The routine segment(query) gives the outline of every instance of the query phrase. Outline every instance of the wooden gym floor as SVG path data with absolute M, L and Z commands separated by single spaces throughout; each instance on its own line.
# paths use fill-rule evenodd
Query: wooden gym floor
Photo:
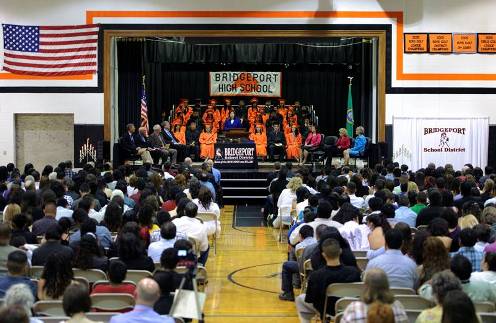
M 286 260 L 286 245 L 278 243 L 272 232 L 272 229 L 261 227 L 233 227 L 233 220 L 234 206 L 226 205 L 222 211 L 221 219 L 222 229 L 221 235 L 217 242 L 217 253 L 215 257 L 211 248 L 207 266 L 208 277 L 207 298 L 204 311 L 205 315 L 205 322 L 225 323 L 223 322 L 292 323 L 298 322 L 295 306 L 293 302 L 283 302 L 278 299 L 281 284 L 280 275 L 282 262 Z

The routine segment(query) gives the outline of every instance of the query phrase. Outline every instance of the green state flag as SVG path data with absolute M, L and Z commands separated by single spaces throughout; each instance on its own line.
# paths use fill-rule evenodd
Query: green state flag
M 352 86 L 351 81 L 349 85 L 348 98 L 347 106 L 346 119 L 346 129 L 348 133 L 348 134 L 351 138 L 353 135 L 354 120 L 353 111 L 352 92 Z

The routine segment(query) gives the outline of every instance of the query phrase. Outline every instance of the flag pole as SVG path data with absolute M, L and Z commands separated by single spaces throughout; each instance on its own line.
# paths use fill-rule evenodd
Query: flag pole
M 350 76 L 348 76 L 349 83 L 348 92 L 348 96 L 346 114 L 346 130 L 348 134 L 348 136 L 352 137 L 353 136 L 354 124 L 353 107 L 352 96 L 352 81 L 354 77 Z

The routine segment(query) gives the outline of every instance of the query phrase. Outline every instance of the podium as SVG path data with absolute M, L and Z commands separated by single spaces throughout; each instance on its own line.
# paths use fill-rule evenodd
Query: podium
M 226 139 L 227 138 L 231 138 L 229 139 L 236 138 L 243 138 L 248 139 L 250 134 L 245 128 L 234 128 L 224 131 L 223 133 Z

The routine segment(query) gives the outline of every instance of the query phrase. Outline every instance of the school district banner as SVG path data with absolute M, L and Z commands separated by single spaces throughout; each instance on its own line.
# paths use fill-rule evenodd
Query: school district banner
M 455 169 L 461 169 L 464 164 L 470 163 L 475 166 L 486 167 L 488 158 L 489 117 L 465 118 L 413 118 L 393 117 L 393 161 L 408 165 L 411 169 L 416 170 L 425 167 L 431 162 L 439 166 L 443 166 L 448 163 L 453 165 Z
M 209 72 L 210 96 L 245 96 L 268 97 L 281 97 L 281 72 L 252 72 L 230 71 L 222 71 L 218 72 Z

